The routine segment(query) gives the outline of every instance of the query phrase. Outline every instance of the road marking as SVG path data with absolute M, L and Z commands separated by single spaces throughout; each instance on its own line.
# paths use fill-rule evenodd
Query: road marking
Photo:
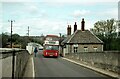
M 34 61 L 32 56 L 32 60 L 33 72 L 33 77 L 35 77 L 34 65 Z
M 92 67 L 91 67 L 87 65 L 76 62 L 67 58 L 61 58 L 63 59 L 74 63 L 82 66 L 93 70 L 103 74 L 108 75 L 112 77 L 118 78 L 119 75 L 114 73 L 105 71 L 105 70 Z M 119 77 L 119 79 L 120 79 L 120 78 Z

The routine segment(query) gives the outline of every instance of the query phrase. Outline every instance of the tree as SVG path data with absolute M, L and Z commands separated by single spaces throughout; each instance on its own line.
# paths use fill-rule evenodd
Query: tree
M 115 32 L 116 30 L 115 20 L 114 19 L 106 20 L 105 22 L 103 19 L 102 21 L 98 21 L 94 24 L 94 30 L 93 30 L 96 34 L 107 34 L 108 35 Z M 95 31 L 94 30 L 95 30 Z
M 101 21 L 99 21 L 95 23 L 94 26 L 94 27 L 96 31 L 95 30 L 96 34 L 100 32 L 100 27 L 101 29 L 100 22 Z
M 3 33 L 1 34 L 2 40 L 2 48 L 5 48 L 8 43 L 9 41 L 10 43 L 10 36 L 5 33 Z
M 117 38 L 117 32 L 116 34 L 117 25 L 116 21 L 113 19 L 109 19 L 105 21 L 104 20 L 100 21 L 98 21 L 94 24 L 94 28 L 91 29 L 91 31 L 99 37 L 104 43 L 104 50 L 120 50 L 120 41 L 117 40 L 120 40 L 120 38 Z
M 107 24 L 106 27 L 109 34 L 110 34 L 116 31 L 116 25 L 114 25 L 115 21 L 114 19 L 109 19 L 111 20 L 107 20 Z
M 20 35 L 16 34 L 13 34 L 12 36 L 12 40 L 15 44 L 19 44 L 20 42 Z

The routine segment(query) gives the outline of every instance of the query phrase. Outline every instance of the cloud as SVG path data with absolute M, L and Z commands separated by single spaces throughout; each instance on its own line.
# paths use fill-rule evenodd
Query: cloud
M 75 17 L 79 17 L 82 16 L 87 15 L 91 12 L 87 10 L 75 10 L 72 15 Z
M 103 17 L 107 19 L 112 19 L 110 18 L 118 19 L 118 9 L 116 8 L 110 8 L 112 9 L 107 9 L 101 12 L 98 12 L 100 11 L 93 13 L 95 14 L 99 17 Z
M 49 34 L 55 34 L 59 35 L 59 33 L 65 33 L 66 31 L 66 26 L 67 28 L 66 22 L 60 20 L 56 21 L 58 20 L 51 20 L 40 18 L 30 18 L 32 19 L 28 18 L 26 19 L 21 19 L 18 21 L 14 22 L 13 27 L 13 33 L 16 33 L 23 36 L 27 34 L 27 29 L 29 25 L 30 29 L 30 35 L 33 35 L 31 36 L 35 35 L 39 35 L 40 36 L 42 34 L 46 35 Z M 3 26 L 5 27 L 2 27 L 2 31 L 5 32 L 10 32 L 10 23 L 8 22 L 9 23 L 4 23 Z
M 26 3 L 27 2 L 21 4 L 24 6 L 23 10 L 24 8 L 25 12 L 30 12 L 28 13 L 34 14 L 39 13 L 39 8 L 37 6 L 39 5 L 36 3 L 32 3 L 28 2 Z
M 1 0 L 1 2 L 33 2 L 35 0 Z
M 23 7 L 23 12 L 28 14 L 29 17 L 33 18 L 37 17 L 35 18 L 44 18 L 48 17 L 48 15 L 45 9 L 41 8 L 40 7 L 40 3 L 35 3 L 37 2 L 32 3 L 28 2 L 29 3 L 23 3 L 24 9 Z M 31 17 L 31 15 L 32 15 L 32 16 Z
M 49 34 L 57 34 L 62 33 L 66 34 L 67 22 L 68 20 L 70 24 L 73 23 L 76 19 L 78 23 L 78 27 L 80 30 L 81 23 L 80 21 L 81 17 L 84 17 L 86 21 L 86 27 L 84 28 L 88 29 L 92 27 L 93 27 L 94 21 L 91 21 L 91 18 L 96 21 L 100 19 L 101 18 L 103 19 L 105 17 L 116 17 L 117 9 L 110 9 L 104 8 L 108 10 L 101 9 L 104 11 L 100 11 L 98 10 L 92 11 L 91 6 L 90 8 L 88 7 L 84 9 L 83 9 L 84 7 L 82 6 L 83 8 L 78 8 L 82 5 L 75 7 L 73 7 L 74 9 L 71 9 L 70 6 L 71 6 L 72 2 L 75 3 L 81 3 L 87 2 L 89 4 L 90 2 L 90 1 L 86 2 L 88 1 L 84 0 L 86 1 L 75 0 L 70 0 L 70 2 L 67 0 L 62 0 L 61 2 L 57 1 L 60 3 L 71 3 L 65 6 L 64 5 L 62 10 L 56 10 L 56 7 L 57 6 L 59 6 L 59 4 L 52 6 L 52 8 L 53 8 L 55 7 L 55 9 L 53 9 L 51 9 L 51 7 L 49 4 L 51 4 L 50 0 L 44 0 L 46 1 L 46 3 L 42 5 L 42 3 L 33 3 L 28 2 L 28 3 L 25 2 L 21 3 L 17 3 L 20 5 L 15 6 L 13 5 L 14 10 L 10 12 L 8 12 L 8 10 L 5 12 L 7 16 L 3 16 L 6 17 L 4 18 L 8 20 L 9 18 L 14 19 L 14 17 L 16 17 L 15 19 L 16 21 L 13 26 L 13 33 L 17 33 L 21 35 L 26 35 L 28 26 L 30 27 L 30 35 L 34 35 Z M 7 24 L 2 24 L 4 25 L 3 30 L 4 31 L 10 32 L 10 23 L 5 23 Z M 58 16 L 57 13 L 57 11 L 61 11 L 58 14 Z M 72 24 L 72 29 L 73 31 L 73 26 L 74 24 Z M 46 5 L 47 1 L 48 1 L 48 5 Z M 12 9 L 10 8 L 6 8 L 10 10 Z M 71 10 L 73 11 L 72 14 L 71 12 L 70 14 Z M 64 10 L 64 7 L 68 9 L 66 10 L 65 8 Z M 54 10 L 52 14 L 52 12 L 51 10 Z M 98 7 L 95 4 L 96 8 Z M 92 4 L 93 3 L 95 2 L 91 2 Z M 58 2 L 56 1 L 55 1 L 56 3 Z M 51 3 L 54 4 L 54 2 Z M 38 0 L 33 0 L 36 1 Z M 112 6 L 111 3 L 110 5 Z M 56 15 L 57 15 L 57 16 L 53 16 Z M 79 22 L 78 20 L 79 17 Z M 55 0 L 51 0 L 53 1 Z M 93 1 L 95 0 L 91 0 Z M 59 9 L 58 7 L 57 9 Z M 63 11 L 63 15 L 62 13 Z M 94 14 L 92 13 L 94 12 Z M 11 7 L 11 4 L 10 5 Z M 22 4 L 24 5 L 21 5 Z M 73 6 L 74 4 L 72 5 Z M 62 14 L 59 14 L 60 13 Z M 92 16 L 89 16 L 90 15 Z M 99 17 L 96 17 L 97 16 Z
M 32 13 L 34 13 L 38 12 L 38 8 L 35 6 L 29 6 L 28 11 Z
M 98 2 L 118 2 L 120 0 L 46 0 L 42 1 L 44 0 L 39 0 L 41 2 L 50 2 L 51 4 L 51 2 L 64 3 L 85 3 Z M 39 1 L 37 0 L 35 0 L 37 1 Z
M 1 0 L 1 2 L 41 2 L 54 3 L 80 3 L 78 4 L 87 3 L 93 3 L 94 1 L 94 3 L 98 2 L 96 3 L 103 2 L 118 2 L 120 0 Z

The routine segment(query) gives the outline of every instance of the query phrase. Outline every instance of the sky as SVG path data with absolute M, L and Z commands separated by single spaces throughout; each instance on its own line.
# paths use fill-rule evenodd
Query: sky
M 81 27 L 81 21 L 83 17 L 85 21 L 85 29 L 89 29 L 94 27 L 94 23 L 101 20 L 105 20 L 113 18 L 117 20 L 118 18 L 118 1 L 120 0 L 99 0 L 101 1 L 95 0 L 8 0 L 1 0 L 0 5 L 0 27 L 0 32 L 11 32 L 10 27 L 10 22 L 7 20 L 13 20 L 16 22 L 13 22 L 13 33 L 16 33 L 22 36 L 23 36 L 27 35 L 28 25 L 30 29 L 30 36 L 40 36 L 42 33 L 43 35 L 52 34 L 59 35 L 59 33 L 64 34 L 66 34 L 68 25 L 71 25 L 72 29 L 72 33 L 73 31 L 74 23 L 77 22 L 77 26 L 80 31 Z

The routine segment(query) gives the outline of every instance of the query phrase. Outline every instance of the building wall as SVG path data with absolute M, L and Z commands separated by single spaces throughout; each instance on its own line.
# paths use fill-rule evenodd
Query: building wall
M 77 48 L 77 52 L 96 52 L 97 51 L 98 52 L 99 51 L 103 51 L 103 45 L 99 44 L 95 44 L 83 45 L 79 44 Z M 74 45 L 70 45 L 66 48 L 68 48 L 68 51 L 74 53 Z M 83 47 L 87 47 L 87 50 L 85 51 L 85 48 Z
M 78 51 L 81 52 L 85 52 L 84 46 L 85 48 L 86 46 L 88 50 L 86 51 L 90 52 L 101 51 L 103 51 L 103 45 L 99 44 L 92 44 L 90 45 L 78 45 Z M 96 51 L 95 49 L 96 47 Z
M 65 49 L 64 47 L 63 49 L 63 53 L 70 53 L 70 50 L 71 46 L 70 45 L 66 45 Z
M 77 54 L 79 52 L 96 52 L 103 51 L 103 45 L 99 44 L 87 44 L 85 45 L 79 44 L 77 50 Z M 75 53 L 74 50 L 74 45 L 66 45 L 66 48 L 63 49 L 63 52 L 66 53 Z M 83 47 L 87 47 L 87 51 L 85 51 L 85 48 Z M 95 48 L 96 48 L 96 49 L 95 50 Z

